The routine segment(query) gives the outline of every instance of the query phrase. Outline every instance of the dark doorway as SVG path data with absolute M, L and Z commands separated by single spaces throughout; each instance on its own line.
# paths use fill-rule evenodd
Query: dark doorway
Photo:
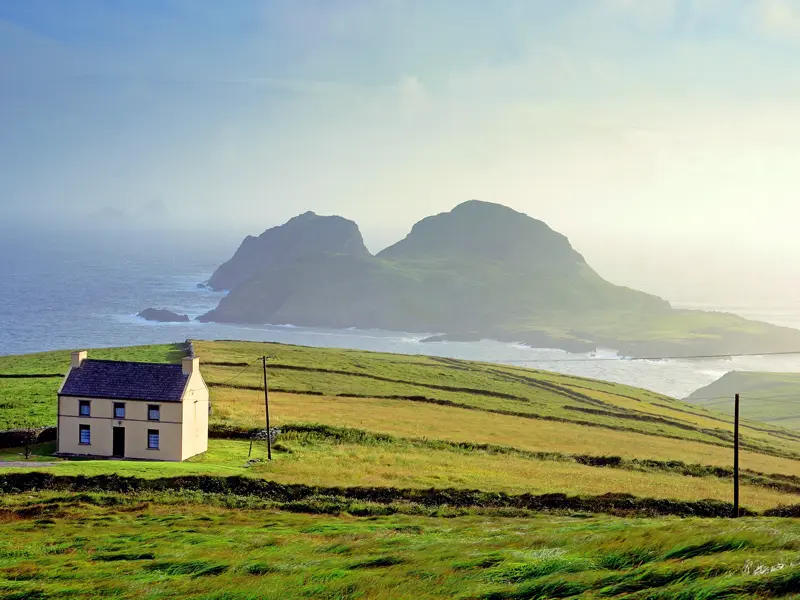
M 124 457 L 125 443 L 125 427 L 113 427 L 113 457 Z

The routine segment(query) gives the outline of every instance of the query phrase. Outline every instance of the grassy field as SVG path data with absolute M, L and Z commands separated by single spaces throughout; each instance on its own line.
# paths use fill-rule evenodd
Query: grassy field
M 210 440 L 208 452 L 181 463 L 151 463 L 139 461 L 76 460 L 55 460 L 52 466 L 13 468 L 14 472 L 34 471 L 73 476 L 115 475 L 142 478 L 173 477 L 189 475 L 246 476 L 288 484 L 295 483 L 316 486 L 479 489 L 484 491 L 523 494 L 565 493 L 571 495 L 595 495 L 621 493 L 653 498 L 664 497 L 684 501 L 717 500 L 725 502 L 731 500 L 730 480 L 712 476 L 690 476 L 677 472 L 625 465 L 615 468 L 593 466 L 566 460 L 559 456 L 539 458 L 521 453 L 467 449 L 455 447 L 442 449 L 413 443 L 401 438 L 390 440 L 351 442 L 289 432 L 280 438 L 271 462 L 267 461 L 267 452 L 263 443 L 254 445 L 251 453 L 249 440 Z M 741 501 L 744 506 L 759 511 L 796 502 L 800 493 L 800 480 L 791 488 L 783 490 L 745 479 L 741 486 Z M 30 461 L 53 461 L 48 455 L 53 449 L 53 444 L 35 451 Z M 0 452 L 0 460 L 19 459 L 19 448 Z M 262 461 L 247 465 L 249 458 Z
M 72 478 L 76 491 L 10 493 L 0 499 L 0 598 L 125 597 L 269 598 L 274 597 L 385 598 L 427 597 L 472 598 L 628 597 L 633 598 L 790 597 L 800 582 L 800 530 L 797 520 L 760 517 L 737 521 L 624 518 L 560 512 L 542 514 L 515 508 L 481 508 L 482 504 L 416 504 L 391 498 L 433 490 L 477 490 L 486 496 L 560 494 L 586 499 L 623 494 L 656 502 L 731 501 L 732 425 L 728 416 L 638 388 L 523 368 L 438 358 L 243 342 L 193 342 L 212 399 L 211 427 L 219 435 L 240 435 L 264 422 L 260 355 L 269 355 L 271 422 L 282 430 L 269 463 L 263 441 L 251 447 L 247 439 L 210 439 L 208 452 L 181 463 L 56 459 L 51 444 L 37 446 L 31 459 L 49 466 L 0 467 L 0 477 L 38 471 Z M 742 505 L 755 512 L 800 503 L 800 433 L 749 420 L 742 425 Z M 0 428 L 55 424 L 55 393 L 69 362 L 68 352 L 0 358 Z M 342 493 L 294 502 L 193 491 L 110 493 L 81 490 L 78 476 L 121 476 L 147 482 L 186 476 L 243 477 L 247 480 L 340 489 Z M 167 362 L 181 360 L 184 344 L 90 351 L 90 357 Z M 357 500 L 361 489 L 386 490 L 386 501 L 373 505 Z M 21 449 L 4 449 L 0 460 L 21 461 Z
M 273 424 L 279 426 L 316 423 L 392 435 L 404 440 L 414 438 L 504 446 L 519 450 L 672 461 L 728 468 L 732 465 L 732 428 L 727 417 L 652 392 L 622 385 L 528 369 L 439 358 L 244 342 L 193 342 L 213 400 L 212 427 L 251 428 L 264 418 L 262 383 L 259 355 L 268 354 Z M 373 480 L 418 485 L 438 484 L 427 471 L 444 473 L 439 482 L 449 485 L 502 488 L 502 478 L 492 477 L 501 462 L 514 465 L 517 477 L 508 476 L 504 489 L 517 490 L 533 477 L 541 490 L 545 480 L 526 457 L 454 457 L 452 452 L 417 451 L 405 454 L 406 471 L 418 474 L 410 479 L 396 462 L 375 473 L 374 448 L 331 449 L 329 444 L 307 445 L 288 459 L 294 472 L 308 482 L 333 470 L 346 477 L 348 461 L 373 474 Z M 0 420 L 19 426 L 22 415 L 33 415 L 39 424 L 55 424 L 55 394 L 60 378 L 19 376 L 63 374 L 69 365 L 66 351 L 0 358 L 0 385 L 10 385 L 15 394 L 2 396 Z M 742 426 L 741 468 L 760 473 L 800 477 L 800 434 L 755 422 Z M 90 353 L 94 357 L 157 361 L 178 361 L 186 348 L 181 344 L 98 350 Z M 101 463 L 92 466 L 86 462 L 56 465 L 58 470 L 97 469 L 160 473 L 173 467 L 155 464 Z M 640 489 L 689 490 L 705 493 L 707 486 L 666 484 L 666 480 Z M 212 452 L 202 462 L 204 469 L 226 472 L 232 466 Z M 593 481 L 580 471 L 589 467 L 570 464 L 571 474 L 555 481 Z M 621 481 L 632 476 L 628 472 L 608 480 L 630 491 L 640 484 Z M 723 498 L 726 485 L 722 485 L 708 497 Z M 654 483 L 665 474 L 652 475 Z
M 261 374 L 256 364 L 242 373 L 242 368 L 263 353 L 271 355 L 269 369 L 271 390 L 310 396 L 388 398 L 442 404 L 490 413 L 591 426 L 729 446 L 732 441 L 732 425 L 729 418 L 655 393 L 628 386 L 527 369 L 419 356 L 405 356 L 346 350 L 333 350 L 271 344 L 196 342 L 196 351 L 206 365 L 204 373 L 215 397 L 227 389 L 234 389 L 238 395 L 227 395 L 228 402 L 247 404 L 245 393 L 248 388 L 255 390 L 261 387 Z M 742 429 L 742 443 L 745 448 L 794 457 L 800 456 L 800 433 L 756 423 L 745 423 Z M 233 425 L 235 420 L 223 415 L 219 419 Z
M 168 496 L 40 493 L 0 497 L 0 595 L 6 599 L 41 598 L 185 598 L 227 600 L 300 598 L 379 599 L 424 598 L 470 598 L 490 600 L 525 598 L 604 597 L 670 599 L 721 598 L 792 598 L 800 587 L 800 522 L 763 518 L 734 521 L 693 519 L 621 519 L 610 517 L 465 515 L 400 515 L 357 517 L 348 515 L 300 514 L 263 505 L 231 508 L 224 498 L 198 495 Z
M 230 389 L 242 396 L 226 394 L 227 403 L 251 404 L 247 389 L 261 389 L 261 372 L 253 362 L 262 354 L 269 354 L 270 389 L 306 396 L 389 398 L 401 400 L 445 404 L 488 413 L 579 424 L 729 446 L 732 438 L 730 418 L 655 393 L 623 385 L 534 370 L 422 356 L 407 356 L 346 350 L 241 342 L 194 342 L 203 373 L 212 390 L 212 399 Z M 39 425 L 55 425 L 55 392 L 60 382 L 59 377 L 18 377 L 64 373 L 68 367 L 68 355 L 64 351 L 13 357 L 0 357 L 1 418 L 10 428 L 32 419 Z M 743 446 L 773 454 L 800 456 L 800 433 L 752 423 L 742 427 Z M 135 360 L 178 361 L 183 345 L 164 345 L 92 351 L 92 357 Z M 212 418 L 233 425 L 235 421 L 224 414 Z
M 272 393 L 270 397 L 272 426 L 312 422 L 363 429 L 406 437 L 415 437 L 513 446 L 525 450 L 625 457 L 668 461 L 674 460 L 726 467 L 732 466 L 733 455 L 730 447 L 630 432 L 564 422 L 542 421 L 452 407 L 377 398 L 349 398 L 280 393 Z M 218 423 L 236 425 L 256 423 L 264 418 L 263 392 L 248 390 L 218 389 L 214 391 L 215 405 L 215 419 Z M 800 476 L 800 462 L 794 459 L 741 450 L 740 461 L 742 468 L 765 472 Z
M 734 371 L 726 374 L 718 380 L 690 395 L 686 400 L 699 407 L 709 407 L 727 415 L 733 415 L 733 404 L 720 399 L 732 398 L 735 393 L 740 393 L 740 416 L 800 431 L 800 373 L 738 372 Z
M 47 426 L 56 424 L 56 393 L 70 364 L 69 351 L 55 351 L 42 353 L 14 356 L 0 356 L 0 430 L 31 426 Z M 92 350 L 92 358 L 111 360 L 129 360 L 145 362 L 179 362 L 184 353 L 184 344 L 173 344 Z

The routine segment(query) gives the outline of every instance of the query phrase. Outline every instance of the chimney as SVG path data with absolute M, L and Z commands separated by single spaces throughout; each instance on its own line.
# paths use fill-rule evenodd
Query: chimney
M 71 353 L 71 368 L 75 369 L 80 367 L 84 361 L 87 357 L 87 351 L 75 351 Z
M 182 360 L 182 370 L 184 375 L 191 376 L 195 372 L 199 372 L 199 358 L 195 357 L 184 357 Z

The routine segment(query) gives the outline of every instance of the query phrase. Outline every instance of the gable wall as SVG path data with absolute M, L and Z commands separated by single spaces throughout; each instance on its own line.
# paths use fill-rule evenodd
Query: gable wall
M 209 394 L 208 389 L 200 373 L 196 371 L 190 376 L 182 403 L 184 425 L 182 445 L 182 460 L 206 451 L 208 446 L 208 424 Z
M 171 402 L 122 401 L 108 399 L 82 398 L 63 396 L 59 398 L 58 433 L 58 452 L 68 454 L 103 456 L 113 456 L 113 427 L 125 427 L 125 458 L 131 458 L 178 461 L 183 459 L 182 437 L 183 407 L 181 403 Z M 82 423 L 91 426 L 91 445 L 80 445 L 79 428 Z M 150 429 L 158 430 L 160 435 L 158 450 L 147 448 L 147 436 Z M 124 402 L 126 409 L 125 419 L 113 419 L 113 407 L 115 402 Z M 89 400 L 91 404 L 91 417 L 82 417 L 79 413 L 79 400 Z M 150 404 L 158 405 L 160 409 L 160 421 L 148 421 L 148 408 Z

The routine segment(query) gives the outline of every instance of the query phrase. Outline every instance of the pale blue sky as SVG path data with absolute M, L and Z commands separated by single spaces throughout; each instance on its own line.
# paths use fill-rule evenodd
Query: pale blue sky
M 328 0 L 201 1 L 4 0 L 0 5 L 0 196 L 6 219 L 82 216 L 106 205 L 128 210 L 159 199 L 186 225 L 227 227 L 256 232 L 305 210 L 341 214 L 358 221 L 373 248 L 401 235 L 418 219 L 472 197 L 504 203 L 542 219 L 570 236 L 582 251 L 614 247 L 615 240 L 737 239 L 761 250 L 795 244 L 800 161 L 800 0 Z

